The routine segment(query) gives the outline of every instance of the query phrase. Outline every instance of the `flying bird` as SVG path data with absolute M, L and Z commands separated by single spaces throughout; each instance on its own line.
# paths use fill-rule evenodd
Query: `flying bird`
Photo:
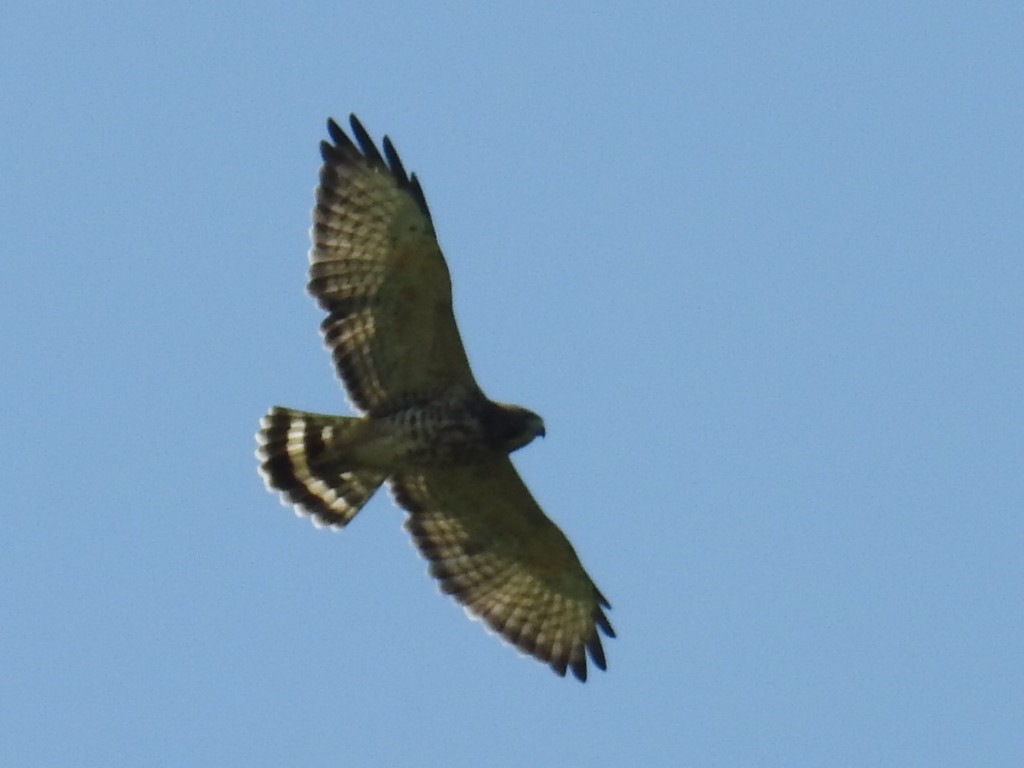
M 334 120 L 328 120 L 329 141 L 321 141 L 322 164 L 314 209 L 308 290 L 326 314 L 320 328 L 357 416 L 335 416 L 273 406 L 259 424 L 257 457 L 266 486 L 319 526 L 345 527 L 385 481 L 407 515 L 405 526 L 441 587 L 508 642 L 550 666 L 561 677 L 569 670 L 581 681 L 587 680 L 587 656 L 600 670 L 607 668 L 599 630 L 609 637 L 616 635 L 603 609 L 611 607 L 582 566 L 568 539 L 538 506 L 508 456 L 546 432 L 540 415 L 518 406 L 491 401 L 476 383 L 453 314 L 450 276 L 417 175 L 407 173 L 390 139 L 382 139 L 383 155 L 354 114 L 349 118 L 353 140 Z

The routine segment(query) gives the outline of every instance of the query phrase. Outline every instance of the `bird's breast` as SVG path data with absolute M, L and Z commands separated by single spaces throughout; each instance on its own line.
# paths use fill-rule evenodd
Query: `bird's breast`
M 417 405 L 380 417 L 370 417 L 374 423 L 373 436 L 365 447 L 374 453 L 366 459 L 395 468 L 403 467 L 476 463 L 491 457 L 493 452 L 487 445 L 479 416 L 469 408 L 440 403 Z

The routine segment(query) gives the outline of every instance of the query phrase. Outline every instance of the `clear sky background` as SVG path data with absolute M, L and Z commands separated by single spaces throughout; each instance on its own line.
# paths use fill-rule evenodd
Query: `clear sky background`
M 394 3 L 7 3 L 0 28 L 0 204 L 4 510 L 0 518 L 0 764 L 7 766 L 859 766 L 1020 765 L 1024 758 L 1024 12 L 1018 4 L 930 2 L 902 3 Z M 357 112 L 377 139 L 387 132 L 422 180 L 453 275 L 457 316 L 478 378 L 490 396 L 527 405 L 545 416 L 549 436 L 516 455 L 517 466 L 613 604 L 608 669 L 583 686 L 515 653 L 438 592 L 400 526 L 404 515 L 381 493 L 343 533 L 316 530 L 264 491 L 253 456 L 256 422 L 270 404 L 345 413 L 347 406 L 318 335 L 319 312 L 305 294 L 309 217 L 326 117 Z

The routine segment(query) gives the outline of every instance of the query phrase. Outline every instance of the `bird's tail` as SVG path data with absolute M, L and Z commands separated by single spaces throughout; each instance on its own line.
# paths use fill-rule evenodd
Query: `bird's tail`
M 340 527 L 346 525 L 369 499 L 386 478 L 386 473 L 346 466 L 343 453 L 337 449 L 346 435 L 357 429 L 361 422 L 358 418 L 325 415 L 274 407 L 261 420 L 256 438 L 259 445 L 256 455 L 260 463 L 260 472 L 269 489 L 279 492 L 283 501 L 294 506 L 297 513 L 311 516 L 315 525 Z

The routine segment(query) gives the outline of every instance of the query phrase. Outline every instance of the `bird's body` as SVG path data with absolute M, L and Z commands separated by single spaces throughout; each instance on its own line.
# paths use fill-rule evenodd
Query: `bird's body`
M 277 418 L 302 416 L 319 418 L 317 433 L 308 430 L 303 433 L 303 450 L 317 465 L 388 470 L 423 469 L 454 464 L 479 464 L 505 457 L 510 451 L 523 446 L 545 431 L 540 417 L 524 409 L 494 403 L 481 396 L 468 400 L 437 399 L 414 404 L 388 415 L 363 418 L 310 414 L 279 408 L 273 409 L 266 419 L 270 424 Z
M 520 649 L 548 663 L 560 675 L 569 667 L 578 678 L 586 680 L 586 653 L 602 669 L 606 666 L 598 631 L 615 636 L 601 608 L 609 605 L 586 574 L 567 538 L 543 513 L 512 466 L 508 455 L 545 432 L 541 418 L 525 408 L 490 401 L 475 382 L 453 318 L 449 275 L 418 180 L 407 175 L 390 141 L 385 137 L 383 157 L 354 115 L 350 121 L 358 146 L 331 120 L 328 125 L 333 142 L 320 145 L 324 160 L 314 217 L 309 290 L 328 314 L 322 325 L 323 335 L 360 417 L 333 416 L 275 407 L 263 418 L 258 436 L 260 468 L 268 486 L 320 525 L 345 526 L 385 480 L 409 516 L 406 526 L 442 588 Z

